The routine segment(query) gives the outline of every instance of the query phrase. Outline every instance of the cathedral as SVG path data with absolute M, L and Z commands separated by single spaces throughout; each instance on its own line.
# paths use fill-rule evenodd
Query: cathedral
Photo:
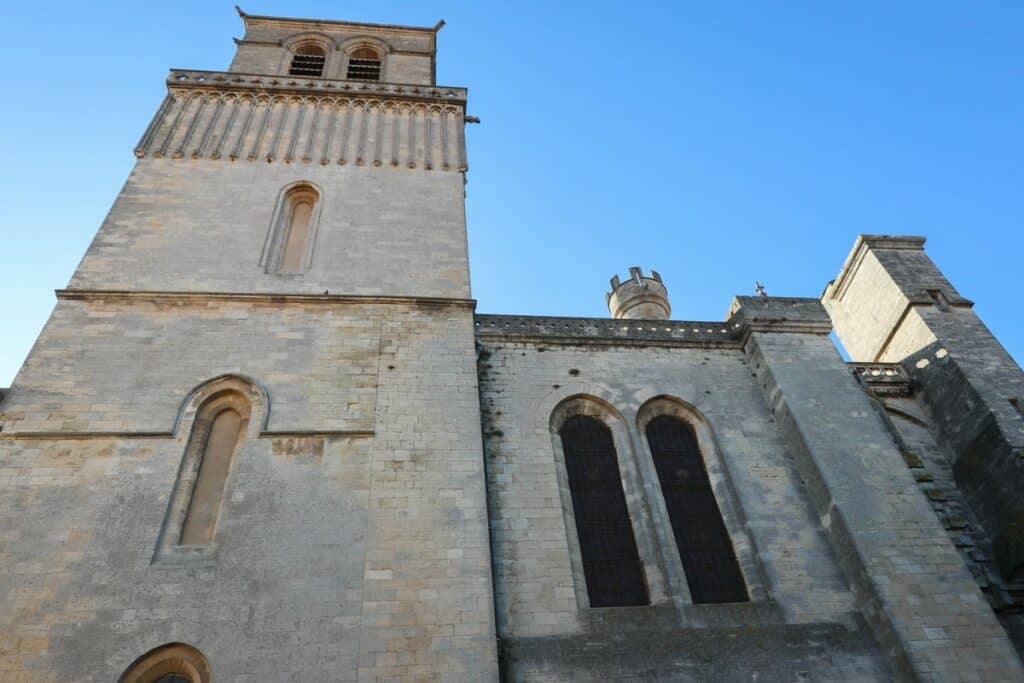
M 227 71 L 170 70 L 165 96 L 134 150 L 137 162 L 9 390 L 0 390 L 0 680 L 11 683 L 215 683 L 455 681 L 1024 681 L 1024 376 L 1023 372 L 928 256 L 922 236 L 860 235 L 832 281 L 806 298 L 737 295 L 720 321 L 684 321 L 671 316 L 671 282 L 636 266 L 613 276 L 606 290 L 607 319 L 480 314 L 470 292 L 465 208 L 467 89 L 435 83 L 439 29 L 240 14 L 245 31 Z M 830 336 L 834 331 L 853 360 L 845 362 Z

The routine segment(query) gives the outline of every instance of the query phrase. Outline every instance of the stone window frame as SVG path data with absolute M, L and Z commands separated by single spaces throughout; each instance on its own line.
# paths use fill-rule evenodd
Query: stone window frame
M 668 597 L 664 576 L 657 557 L 653 551 L 656 541 L 639 471 L 626 420 L 612 405 L 593 395 L 577 394 L 561 400 L 550 414 L 549 427 L 562 512 L 567 539 L 574 591 L 578 610 L 606 610 L 639 609 L 667 602 Z M 568 419 L 577 415 L 585 415 L 596 419 L 609 428 L 612 434 L 623 488 L 649 598 L 648 606 L 604 607 L 591 607 L 587 587 L 564 451 L 560 434 L 561 428 Z
M 211 668 L 207 659 L 198 649 L 183 643 L 170 643 L 155 648 L 135 660 L 119 678 L 117 683 L 152 683 L 169 674 L 177 674 L 189 677 L 192 683 L 210 683 L 212 677 Z
M 730 475 L 710 422 L 700 411 L 682 399 L 669 395 L 659 395 L 646 400 L 637 411 L 635 425 L 638 437 L 638 449 L 657 545 L 671 592 L 679 603 L 702 608 L 720 608 L 734 603 L 697 605 L 693 602 L 662 491 L 652 452 L 646 437 L 646 425 L 656 417 L 664 415 L 675 417 L 690 425 L 694 430 L 711 486 L 747 588 L 750 603 L 767 601 L 768 597 L 763 577 L 764 570 L 757 558 L 757 552 Z
M 184 402 L 175 425 L 175 439 L 183 454 L 171 493 L 151 564 L 168 565 L 212 562 L 217 554 L 224 504 L 228 497 L 226 493 L 239 461 L 246 457 L 259 435 L 265 428 L 269 412 L 269 397 L 263 387 L 248 378 L 236 375 L 224 375 L 205 382 L 191 392 Z M 188 546 L 179 545 L 206 443 L 207 434 L 199 435 L 201 425 L 196 423 L 205 420 L 207 429 L 216 415 L 225 408 L 235 409 L 242 415 L 243 423 L 239 441 L 233 452 L 212 538 L 209 544 Z M 205 412 L 213 413 L 207 418 Z
M 315 32 L 304 32 L 289 37 L 282 42 L 283 52 L 282 59 L 278 69 L 280 76 L 295 79 L 315 78 L 310 76 L 291 76 L 289 73 L 292 61 L 300 48 L 314 45 L 323 49 L 325 56 L 325 64 L 320 78 L 331 79 L 339 79 L 340 65 L 341 60 L 337 42 L 326 34 Z
M 360 49 L 367 48 L 376 52 L 379 56 L 381 64 L 379 82 L 388 82 L 388 65 L 391 48 L 388 43 L 378 38 L 370 36 L 355 36 L 344 41 L 337 47 L 340 58 L 338 66 L 338 78 L 347 79 L 349 61 L 353 53 Z
M 260 264 L 265 273 L 285 277 L 300 277 L 305 275 L 311 267 L 321 221 L 324 201 L 324 190 L 317 184 L 307 180 L 300 180 L 288 184 L 279 192 L 272 215 L 260 260 Z M 282 270 L 287 242 L 291 227 L 290 220 L 292 213 L 292 200 L 296 195 L 307 191 L 315 195 L 315 202 L 310 215 L 307 235 L 299 269 L 292 271 Z

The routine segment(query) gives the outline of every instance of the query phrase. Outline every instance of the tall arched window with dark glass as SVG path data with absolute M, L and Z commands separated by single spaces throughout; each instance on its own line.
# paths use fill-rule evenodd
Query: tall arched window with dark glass
M 659 478 L 664 499 L 691 594 L 694 603 L 724 603 L 749 601 L 748 592 L 733 547 L 712 489 L 695 433 L 691 425 L 671 415 L 661 415 L 651 420 L 646 426 L 646 434 Z
M 648 604 L 649 599 L 620 476 L 620 472 L 611 430 L 597 419 L 581 414 L 568 419 L 560 430 L 588 596 L 591 608 Z

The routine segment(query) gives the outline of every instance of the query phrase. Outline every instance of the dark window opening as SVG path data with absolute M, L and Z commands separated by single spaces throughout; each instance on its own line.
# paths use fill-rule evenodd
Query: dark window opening
M 593 417 L 578 415 L 567 420 L 560 431 L 589 599 L 591 607 L 646 605 L 649 599 L 623 489 L 612 434 L 609 428 Z
M 1021 416 L 1024 417 L 1024 401 L 1018 397 L 1014 397 L 1009 399 L 1009 401 Z
M 374 50 L 367 48 L 360 48 L 352 53 L 349 58 L 347 73 L 347 79 L 370 81 L 379 81 L 381 73 L 381 61 L 379 56 Z
M 660 482 L 664 499 L 691 594 L 694 603 L 723 603 L 748 601 L 749 597 L 737 559 L 713 492 L 693 428 L 685 422 L 672 416 L 662 415 L 648 422 L 646 433 Z
M 193 683 L 190 677 L 180 674 L 173 673 L 171 674 L 167 674 L 158 679 L 155 683 Z
M 289 75 L 311 77 L 321 77 L 325 66 L 326 56 L 324 51 L 321 47 L 313 45 L 299 47 L 290 65 Z
M 949 306 L 949 301 L 944 292 L 940 289 L 928 289 L 927 292 L 930 297 L 941 310 L 948 310 Z

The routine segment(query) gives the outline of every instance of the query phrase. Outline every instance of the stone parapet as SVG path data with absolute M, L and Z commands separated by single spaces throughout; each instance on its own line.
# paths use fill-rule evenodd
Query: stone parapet
M 850 371 L 875 395 L 880 397 L 897 396 L 910 396 L 912 392 L 912 383 L 909 376 L 901 365 L 885 363 L 849 363 Z
M 738 346 L 738 326 L 717 321 L 619 320 L 615 319 L 538 316 L 520 316 L 479 314 L 474 318 L 477 337 L 517 339 L 533 339 L 555 343 L 626 343 L 713 346 Z
M 729 324 L 734 328 L 741 331 L 744 337 L 753 331 L 792 332 L 816 334 L 827 334 L 831 332 L 832 326 L 828 313 L 817 299 L 790 297 L 772 297 L 736 296 L 733 301 L 728 313 Z

